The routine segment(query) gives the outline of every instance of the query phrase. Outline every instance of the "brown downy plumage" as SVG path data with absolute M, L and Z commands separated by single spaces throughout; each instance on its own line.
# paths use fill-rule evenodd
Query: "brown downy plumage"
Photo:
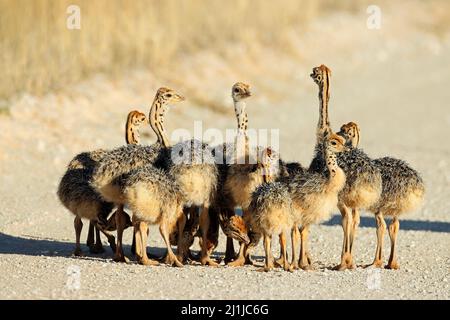
M 362 150 L 350 145 L 348 150 L 337 155 L 338 163 L 346 175 L 346 183 L 344 188 L 339 195 L 339 200 L 338 207 L 342 216 L 342 226 L 344 231 L 344 235 L 341 258 L 341 262 L 335 269 L 342 270 L 349 268 L 354 268 L 352 253 L 353 248 L 352 243 L 352 236 L 359 220 L 359 210 L 363 209 L 367 209 L 377 201 L 381 193 L 381 177 L 379 169 L 373 164 L 371 160 Z M 311 77 L 319 88 L 319 101 L 320 113 L 317 131 L 317 138 L 315 155 L 309 167 L 309 171 L 314 172 L 322 172 L 327 170 L 323 156 L 323 140 L 324 136 L 329 135 L 332 131 L 328 117 L 328 107 L 330 87 L 330 78 L 331 72 L 326 66 L 322 65 L 313 69 Z M 303 268 L 309 268 L 311 262 L 309 258 L 307 265 L 299 264 Z M 309 232 L 303 228 L 301 232 Z
M 212 155 L 212 151 L 208 145 L 197 140 L 193 139 L 180 142 L 168 148 L 156 165 L 164 169 L 174 180 L 179 187 L 183 195 L 183 200 L 186 211 L 191 213 L 191 218 L 196 216 L 195 212 L 196 208 L 201 208 L 200 216 L 198 221 L 202 239 L 202 248 L 200 262 L 204 265 L 216 266 L 218 264 L 210 258 L 211 251 L 207 244 L 211 242 L 216 242 L 214 234 L 214 227 L 217 221 L 211 221 L 218 218 L 209 213 L 209 207 L 213 203 L 217 188 L 218 176 L 218 171 Z M 188 257 L 191 253 L 183 251 L 190 247 L 190 243 L 183 243 L 179 246 L 178 255 L 180 260 Z M 190 242 L 189 238 L 182 237 L 182 241 L 186 240 Z
M 159 263 L 148 259 L 146 251 L 147 243 L 147 224 L 158 224 L 162 236 L 168 251 L 165 262 L 170 265 L 182 267 L 182 264 L 175 255 L 170 244 L 170 234 L 178 228 L 178 234 L 182 234 L 185 226 L 185 217 L 183 212 L 184 200 L 184 195 L 173 177 L 163 170 L 150 165 L 133 170 L 128 174 L 126 179 L 121 180 L 123 193 L 125 201 L 133 212 L 133 221 L 138 228 L 135 233 L 136 237 L 136 254 L 140 263 L 146 265 L 154 265 Z
M 262 185 L 252 194 L 252 201 L 249 209 L 251 218 L 250 224 L 255 232 L 263 233 L 266 253 L 265 271 L 273 269 L 273 259 L 270 248 L 271 235 L 280 235 L 280 244 L 282 248 L 282 265 L 285 270 L 289 269 L 286 253 L 286 242 L 287 230 L 292 230 L 292 257 L 291 270 L 298 267 L 297 253 L 298 243 L 298 230 L 297 225 L 302 225 L 303 229 L 308 230 L 310 225 L 321 222 L 329 218 L 332 211 L 336 206 L 338 201 L 338 194 L 345 185 L 345 174 L 337 163 L 336 154 L 346 150 L 345 139 L 332 133 L 325 137 L 324 146 L 324 156 L 326 160 L 327 172 L 316 173 L 310 172 L 303 172 L 282 178 L 278 181 Z M 303 232 L 301 240 L 300 261 L 301 265 L 307 265 L 306 249 L 307 245 L 307 233 Z
M 267 147 L 263 149 L 260 146 L 258 161 L 256 170 L 261 176 L 263 182 L 254 189 L 257 190 L 260 186 L 265 185 L 270 182 L 274 182 L 281 179 L 285 179 L 296 172 L 299 174 L 304 171 L 298 169 L 302 167 L 299 164 L 293 167 L 296 169 L 289 171 L 286 164 L 280 159 L 280 154 L 270 147 Z M 249 210 L 247 206 L 247 214 L 243 216 L 245 222 L 246 222 L 248 230 L 248 236 L 250 240 L 249 244 L 245 244 L 243 252 L 244 259 L 240 260 L 248 264 L 252 264 L 251 255 L 254 249 L 258 244 L 263 234 L 262 232 L 257 230 L 252 227 L 252 221 L 254 221 L 255 210 Z M 284 234 L 280 233 L 280 243 L 285 242 Z M 284 253 L 280 251 L 280 263 L 282 263 Z M 255 192 L 254 190 L 250 197 L 250 204 L 253 199 Z M 283 249 L 282 245 L 280 249 Z
M 164 116 L 168 109 L 168 104 L 182 101 L 185 99 L 172 90 L 167 88 L 160 88 L 157 92 L 150 111 L 149 117 L 149 121 L 158 138 L 157 142 L 149 146 L 131 144 L 114 149 L 110 151 L 103 157 L 94 171 L 92 185 L 101 194 L 103 198 L 109 201 L 113 201 L 119 204 L 124 201 L 121 200 L 122 194 L 119 185 L 119 180 L 131 170 L 148 165 L 153 165 L 161 156 L 162 150 L 169 147 L 169 142 L 163 125 L 164 121 Z
M 163 124 L 164 122 L 164 115 L 168 108 L 168 104 L 183 101 L 184 98 L 172 90 L 167 88 L 159 88 L 156 94 L 149 115 L 149 122 L 157 135 L 158 141 L 152 145 L 146 146 L 131 144 L 109 151 L 101 160 L 93 172 L 92 185 L 94 188 L 105 200 L 113 202 L 119 206 L 118 214 L 116 214 L 117 234 L 117 240 L 116 253 L 114 259 L 116 261 L 126 261 L 122 247 L 122 235 L 126 217 L 123 211 L 123 206 L 126 202 L 122 187 L 124 183 L 123 181 L 131 171 L 146 166 L 155 164 L 165 153 L 169 145 Z
M 222 182 L 216 204 L 217 211 L 222 215 L 221 221 L 228 219 L 233 215 L 235 207 L 241 207 L 243 212 L 244 222 L 247 218 L 247 209 L 250 203 L 251 195 L 256 188 L 264 182 L 264 176 L 261 171 L 261 159 L 258 158 L 262 150 L 261 148 L 252 149 L 249 145 L 248 128 L 248 120 L 245 99 L 252 95 L 249 86 L 244 83 L 238 82 L 232 86 L 232 96 L 237 122 L 237 135 L 234 143 L 224 144 L 224 157 L 225 163 L 220 171 L 224 172 L 222 178 Z M 237 257 L 232 261 L 234 254 L 232 243 L 233 234 L 230 234 L 227 240 L 227 246 L 226 259 L 230 266 L 240 266 L 247 262 L 252 263 L 246 254 L 246 243 L 241 241 L 239 253 Z M 279 175 L 277 171 L 274 175 Z
M 257 245 L 260 237 L 254 234 L 249 231 L 248 238 L 251 238 L 251 242 L 247 244 L 237 237 L 226 228 L 225 222 L 235 215 L 235 207 L 242 207 L 245 216 L 245 211 L 248 206 L 251 194 L 257 186 L 263 182 L 263 178 L 260 173 L 258 167 L 261 165 L 251 152 L 256 153 L 260 152 L 263 148 L 259 147 L 254 150 L 249 148 L 247 135 L 248 125 L 248 117 L 245 109 L 246 105 L 244 100 L 251 95 L 249 85 L 238 82 L 232 86 L 232 95 L 237 122 L 237 128 L 238 134 L 233 143 L 225 143 L 216 147 L 216 160 L 218 160 L 219 178 L 219 185 L 214 210 L 218 213 L 222 229 L 227 236 L 227 244 L 225 258 L 225 262 L 232 266 L 239 266 L 245 263 L 252 263 L 248 254 L 251 250 L 246 249 L 246 244 L 251 248 Z M 300 164 L 296 163 L 285 163 L 280 159 L 275 175 L 285 176 L 290 173 L 304 170 Z M 237 258 L 234 251 L 233 240 L 234 239 L 240 242 L 240 249 Z
M 88 219 L 91 225 L 89 229 L 89 234 L 87 242 L 90 252 L 95 253 L 99 253 L 104 252 L 100 237 L 100 231 L 105 234 L 112 249 L 115 250 L 115 239 L 113 235 L 109 234 L 105 228 L 107 218 L 114 206 L 111 202 L 104 201 L 101 197 L 90 185 L 93 171 L 98 162 L 108 151 L 103 150 L 96 150 L 96 151 L 80 153 L 73 158 L 68 165 L 67 169 L 60 181 L 57 192 L 58 197 L 61 202 L 69 211 L 75 215 L 74 221 L 74 225 L 76 237 L 76 247 L 73 255 L 82 255 L 80 243 L 80 237 L 83 225 L 82 218 Z M 96 239 L 94 245 L 94 227 L 96 231 Z
M 205 237 L 201 231 L 200 234 L 202 235 L 201 244 L 206 243 L 202 255 L 209 256 L 216 245 L 218 241 L 218 226 L 217 222 L 219 222 L 223 230 L 228 230 L 227 225 L 229 218 L 234 215 L 234 207 L 228 205 L 228 200 L 224 190 L 224 186 L 229 168 L 230 159 L 235 155 L 235 144 L 231 143 L 226 143 L 207 150 L 215 155 L 210 159 L 213 161 L 215 169 L 216 185 L 214 192 L 210 199 L 212 200 L 209 204 L 208 215 L 204 214 L 203 217 L 208 217 L 208 222 L 205 218 L 198 221 L 205 224 L 204 228 L 209 224 L 207 235 Z M 232 96 L 235 103 L 235 110 L 238 121 L 238 132 L 246 132 L 248 120 L 245 111 L 245 104 L 241 101 L 251 95 L 247 84 L 237 83 L 232 87 Z M 234 256 L 234 249 L 228 245 L 232 244 L 232 240 L 227 234 L 227 256 L 231 250 Z M 207 263 L 215 264 L 209 257 Z M 212 167 L 207 169 L 212 171 Z M 221 161 L 214 161 L 217 159 Z
M 106 221 L 113 207 L 113 203 L 104 201 L 98 193 L 94 191 L 90 183 L 94 169 L 100 159 L 108 153 L 104 150 L 97 150 L 95 151 L 82 153 L 76 156 L 69 164 L 66 172 L 62 178 L 58 190 L 58 196 L 65 207 L 77 216 L 74 222 L 76 233 L 77 243 L 75 254 L 80 256 L 81 250 L 78 238 L 82 228 L 82 223 L 81 218 L 86 218 L 90 220 L 90 225 L 87 243 L 91 253 L 100 253 L 104 251 L 101 243 L 100 230 L 107 236 L 112 249 L 115 251 L 115 238 L 105 231 L 112 231 L 116 230 L 116 226 L 115 219 L 117 211 L 112 214 L 110 218 Z M 135 144 L 139 142 L 139 127 L 145 120 L 145 115 L 137 111 L 132 111 L 127 115 L 126 130 L 126 143 Z M 127 216 L 125 220 L 125 228 L 131 226 L 131 219 Z M 96 239 L 94 245 L 94 229 L 96 233 Z
M 425 187 L 422 179 L 419 173 L 402 160 L 389 157 L 383 157 L 372 161 L 375 166 L 380 170 L 382 182 L 382 192 L 379 198 L 368 210 L 376 215 L 377 227 L 377 246 L 375 258 L 372 264 L 376 267 L 381 267 L 383 263 L 382 249 L 384 232 L 386 227 L 384 216 L 391 216 L 393 219 L 389 227 L 389 234 L 391 241 L 391 248 L 390 257 L 386 268 L 395 269 L 399 268 L 396 251 L 396 241 L 399 228 L 399 216 L 405 213 L 418 209 L 423 201 L 425 191 Z M 355 122 L 351 122 L 342 126 L 338 134 L 342 135 L 350 145 L 357 147 L 360 140 L 360 131 L 358 126 Z M 352 243 L 356 234 L 354 229 L 351 237 Z
M 210 152 L 207 145 L 195 140 L 188 140 L 176 144 L 165 149 L 153 166 L 162 168 L 173 185 L 179 187 L 179 201 L 185 207 L 203 207 L 208 208 L 216 191 L 217 177 L 217 170 Z M 153 190 L 157 194 L 164 195 L 162 191 L 157 191 L 162 185 L 155 186 L 150 183 L 151 179 L 146 176 L 153 177 L 153 171 L 147 165 L 146 167 L 137 169 L 128 175 L 123 179 L 126 184 L 134 177 L 140 177 L 148 186 L 147 190 Z M 181 260 L 189 255 L 183 251 L 191 244 L 189 234 L 190 230 L 183 231 L 183 228 L 176 230 L 173 228 L 169 227 L 171 234 L 173 231 L 171 238 L 178 238 L 177 242 L 179 255 L 177 259 Z M 145 201 L 145 197 L 154 197 L 142 190 L 137 198 L 127 198 L 124 202 L 129 203 L 130 207 L 138 208 L 140 202 Z M 163 124 L 152 126 L 158 136 L 162 137 L 162 141 L 169 141 L 165 136 Z M 174 259 L 170 250 L 165 260 L 171 264 L 179 265 L 180 261 Z M 142 216 L 134 215 L 136 221 L 141 221 L 147 223 L 151 223 L 151 219 L 146 221 L 145 215 Z M 214 226 L 214 220 L 206 228 L 207 232 L 203 232 L 202 223 L 200 226 L 202 233 L 209 234 L 210 227 Z M 209 263 L 209 254 L 203 254 L 203 264 Z M 211 247 L 207 242 L 204 249 L 202 245 L 202 252 Z M 201 214 L 199 221 L 205 220 L 204 214 Z M 166 240 L 165 234 L 161 231 L 164 239 Z M 141 204 L 141 211 L 145 210 Z M 176 235 L 181 233 L 181 238 Z M 166 216 L 167 212 L 161 215 Z M 186 241 L 190 243 L 180 243 Z M 142 260 L 147 260 L 143 256 Z M 186 217 L 178 217 L 183 219 Z
M 137 110 L 129 111 L 127 118 L 125 128 L 125 141 L 127 145 L 133 144 L 135 145 L 140 143 L 140 137 L 139 132 L 140 126 L 146 122 L 146 115 Z M 121 213 L 124 209 L 123 206 L 119 206 L 118 210 L 116 210 L 112 216 L 108 220 L 108 225 L 112 227 L 116 228 L 116 215 Z M 126 225 L 125 230 L 129 226 L 131 226 L 131 220 L 129 216 L 125 214 Z M 135 251 L 135 237 L 133 232 L 133 241 L 131 251 L 134 255 Z
M 271 245 L 273 235 L 279 236 L 281 251 L 281 258 L 280 262 L 285 270 L 289 269 L 286 253 L 286 237 L 288 232 L 292 229 L 294 220 L 291 197 L 288 191 L 287 185 L 281 182 L 263 183 L 258 187 L 253 194 L 251 203 L 249 207 L 249 224 L 254 233 L 263 234 L 265 252 L 266 256 L 264 270 L 269 272 L 273 267 L 273 259 Z

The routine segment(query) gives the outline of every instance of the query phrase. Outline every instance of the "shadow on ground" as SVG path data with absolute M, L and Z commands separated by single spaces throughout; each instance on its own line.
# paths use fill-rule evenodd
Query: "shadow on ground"
M 450 233 L 450 222 L 431 221 L 409 220 L 404 220 L 400 219 L 400 230 L 421 231 L 426 231 L 444 233 Z M 360 227 L 369 227 L 376 228 L 376 223 L 374 217 L 361 217 L 360 222 Z M 341 215 L 334 215 L 331 219 L 322 225 L 329 226 L 341 225 Z M 387 220 L 386 222 L 388 225 L 389 223 Z
M 76 243 L 69 242 L 65 242 L 52 239 L 29 236 L 24 237 L 8 235 L 0 232 L 0 254 L 14 254 L 34 256 L 46 256 L 67 257 L 71 257 Z M 111 258 L 113 253 L 111 249 L 108 245 L 104 245 L 105 252 L 101 254 L 90 254 L 88 248 L 85 244 L 82 244 L 82 249 L 85 256 L 88 257 Z M 164 248 L 150 247 L 149 250 L 149 254 L 160 256 L 165 255 L 166 249 Z M 129 245 L 124 245 L 124 250 L 126 255 L 131 255 Z
M 75 247 L 74 243 L 70 242 L 64 242 L 52 239 L 29 236 L 25 237 L 15 236 L 0 233 L 0 254 L 18 254 L 34 256 L 49 256 L 70 257 Z M 410 220 L 400 220 L 400 229 L 414 231 L 426 231 L 442 233 L 450 233 L 450 222 Z M 108 258 L 112 257 L 112 252 L 109 246 L 104 245 L 105 253 L 96 255 L 89 253 L 87 246 L 82 245 L 83 252 L 86 257 L 91 257 Z M 361 217 L 360 227 L 369 227 L 376 228 L 375 220 L 373 217 Z M 156 257 L 160 257 L 164 255 L 167 250 L 164 248 L 152 247 L 148 249 L 149 256 Z M 322 224 L 326 226 L 341 226 L 341 215 L 334 215 L 331 219 Z M 131 256 L 129 245 L 124 245 L 124 250 L 126 255 Z M 221 252 L 214 252 L 214 257 L 220 257 L 225 254 Z
M 69 242 L 65 242 L 52 239 L 29 236 L 24 237 L 8 235 L 0 232 L 0 254 L 12 254 L 34 256 L 61 257 L 78 259 L 81 257 L 74 257 L 72 254 L 76 244 Z M 93 254 L 89 253 L 88 247 L 84 244 L 81 245 L 85 259 L 94 258 L 111 259 L 113 255 L 111 248 L 108 245 L 104 245 L 105 252 L 101 254 Z M 164 256 L 166 253 L 166 248 L 154 247 L 148 247 L 147 251 L 150 258 L 158 258 Z M 131 251 L 131 245 L 123 245 L 124 249 L 125 255 L 134 260 Z M 216 259 L 223 257 L 225 253 L 216 251 L 212 256 Z M 195 255 L 199 254 L 199 251 L 193 250 L 191 252 Z

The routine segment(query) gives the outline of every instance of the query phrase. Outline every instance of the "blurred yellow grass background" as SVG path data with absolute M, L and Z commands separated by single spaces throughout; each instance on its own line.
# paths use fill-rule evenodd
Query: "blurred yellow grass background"
M 200 50 L 210 50 L 220 54 L 224 47 L 243 43 L 285 47 L 289 32 L 300 32 L 318 15 L 337 10 L 350 12 L 363 11 L 371 1 L 333 0 L 283 0 L 273 1 L 251 0 L 135 0 L 131 1 L 119 0 L 0 0 L 0 68 L 2 75 L 0 82 L 0 100 L 22 93 L 41 94 L 79 80 L 97 72 L 113 75 L 134 68 L 148 68 L 153 71 L 164 65 L 174 57 Z M 70 30 L 66 28 L 67 7 L 73 3 L 81 8 L 81 30 Z M 450 14 L 438 6 L 449 2 L 436 0 L 432 14 L 436 16 L 436 23 L 427 27 L 438 33 L 442 24 L 448 24 Z M 390 3 L 380 0 L 376 2 Z
M 230 1 L 214 0 L 152 0 L 136 0 L 130 1 L 110 0 L 0 0 L 0 69 L 2 73 L 0 85 L 0 98 L 6 98 L 22 92 L 41 94 L 53 89 L 57 89 L 68 83 L 77 81 L 90 74 L 97 72 L 112 74 L 136 67 L 148 67 L 152 69 L 164 64 L 178 54 L 187 53 L 197 50 L 214 50 L 218 52 L 226 45 L 243 41 L 264 43 L 275 45 L 281 42 L 286 31 L 293 28 L 301 28 L 325 8 L 330 9 L 336 6 L 342 8 L 351 9 L 355 6 L 353 1 L 311 0 L 287 0 L 277 1 L 239 0 Z M 66 28 L 67 7 L 73 3 L 81 8 L 81 30 L 70 30 Z

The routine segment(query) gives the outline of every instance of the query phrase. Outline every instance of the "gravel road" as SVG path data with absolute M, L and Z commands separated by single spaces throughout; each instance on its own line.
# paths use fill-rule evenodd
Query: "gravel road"
M 380 31 L 367 30 L 359 17 L 336 15 L 323 24 L 313 24 L 295 45 L 301 58 L 285 57 L 267 47 L 257 53 L 237 49 L 222 58 L 206 52 L 184 59 L 177 67 L 177 81 L 170 77 L 155 76 L 145 71 L 135 71 L 113 80 L 98 76 L 44 97 L 23 96 L 12 103 L 9 116 L 0 115 L 0 299 L 340 299 L 450 299 L 450 143 L 450 116 L 448 105 L 450 98 L 450 36 L 441 38 L 405 28 L 405 16 L 389 19 Z M 332 125 L 336 130 L 343 122 L 356 121 L 361 127 L 361 145 L 372 158 L 389 155 L 406 160 L 422 174 L 426 184 L 427 196 L 423 208 L 402 217 L 399 236 L 399 260 L 401 267 L 399 271 L 365 269 L 360 266 L 372 262 L 376 244 L 375 221 L 369 213 L 363 213 L 356 243 L 355 255 L 358 269 L 339 273 L 330 269 L 339 262 L 342 239 L 342 230 L 337 210 L 330 221 L 311 229 L 311 247 L 315 270 L 289 273 L 278 270 L 268 273 L 256 272 L 256 267 L 231 268 L 222 265 L 217 268 L 189 265 L 182 268 L 140 266 L 136 263 L 120 264 L 112 262 L 109 247 L 105 254 L 75 258 L 70 256 L 74 246 L 73 218 L 58 201 L 55 193 L 58 182 L 69 160 L 80 151 L 119 146 L 123 143 L 123 122 L 128 110 L 135 108 L 147 112 L 156 88 L 163 84 L 184 90 L 186 96 L 207 97 L 222 109 L 220 113 L 204 107 L 194 99 L 172 109 L 167 119 L 169 132 L 181 127 L 193 131 L 194 120 L 202 120 L 203 128 L 235 128 L 229 89 L 237 80 L 251 83 L 255 94 L 248 103 L 249 125 L 255 128 L 279 128 L 282 157 L 308 164 L 313 151 L 315 127 L 318 115 L 317 89 L 308 76 L 312 67 L 326 63 L 333 70 L 330 109 Z M 162 254 L 164 245 L 157 229 L 152 227 L 149 242 L 150 252 Z M 222 257 L 225 250 L 225 239 L 222 234 L 215 257 Z M 256 263 L 262 265 L 264 248 L 260 245 L 256 252 Z M 125 233 L 126 252 L 130 257 L 131 230 Z M 155 138 L 146 127 L 142 139 L 151 143 Z M 384 253 L 388 257 L 389 241 L 386 235 Z M 342 31 L 330 40 L 329 33 L 338 29 Z M 323 50 L 322 43 L 329 43 L 330 50 Z M 228 62 L 239 60 L 238 68 Z M 87 222 L 81 238 L 86 238 Z

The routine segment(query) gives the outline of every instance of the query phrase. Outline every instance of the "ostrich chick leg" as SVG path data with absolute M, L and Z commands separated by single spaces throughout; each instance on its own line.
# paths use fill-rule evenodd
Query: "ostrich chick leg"
M 397 217 L 394 217 L 389 227 L 389 234 L 391 242 L 391 250 L 389 259 L 388 263 L 386 267 L 388 269 L 394 269 L 396 270 L 400 268 L 397 259 L 397 250 L 396 246 L 397 236 L 399 229 L 399 225 L 400 227 L 399 221 Z

